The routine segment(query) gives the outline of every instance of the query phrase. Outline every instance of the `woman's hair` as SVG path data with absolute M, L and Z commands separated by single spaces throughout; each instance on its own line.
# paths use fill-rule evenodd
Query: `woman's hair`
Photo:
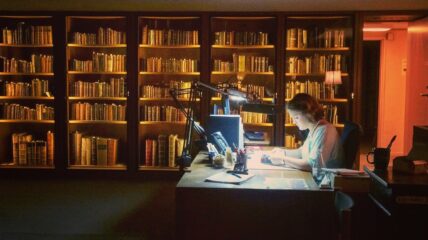
M 294 96 L 287 104 L 287 109 L 290 110 L 297 111 L 301 112 L 305 114 L 309 114 L 316 121 L 318 121 L 324 117 L 324 111 L 321 105 L 317 102 L 315 98 L 314 98 L 308 94 L 304 93 L 299 93 Z

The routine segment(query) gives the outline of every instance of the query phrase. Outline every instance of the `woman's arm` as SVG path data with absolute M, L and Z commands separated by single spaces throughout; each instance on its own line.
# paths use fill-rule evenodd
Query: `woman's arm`
M 284 152 L 285 156 L 287 156 L 295 158 L 302 158 L 301 150 L 302 152 L 301 148 L 296 148 L 298 149 L 285 149 Z
M 308 162 L 309 161 L 304 160 L 304 159 L 287 156 L 285 156 L 284 161 L 285 165 L 288 166 L 302 170 L 307 171 L 311 171 L 311 167 Z

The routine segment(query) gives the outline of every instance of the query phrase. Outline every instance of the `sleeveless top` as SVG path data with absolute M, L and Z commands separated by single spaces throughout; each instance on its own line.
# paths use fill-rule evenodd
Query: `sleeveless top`
M 339 136 L 337 131 L 335 127 L 327 121 L 322 118 L 316 125 L 312 131 L 310 131 L 301 149 L 302 151 L 302 159 L 306 159 L 310 166 L 314 166 L 315 161 L 319 161 L 321 167 L 334 168 L 340 168 L 342 164 L 343 160 L 343 150 L 339 140 Z

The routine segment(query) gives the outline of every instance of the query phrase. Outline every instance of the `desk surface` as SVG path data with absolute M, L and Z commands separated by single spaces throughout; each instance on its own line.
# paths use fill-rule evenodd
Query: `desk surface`
M 365 172 L 367 172 L 373 179 L 377 181 L 385 187 L 391 188 L 392 187 L 428 187 L 428 175 L 424 174 L 420 175 L 413 175 L 398 173 L 393 172 L 392 168 L 390 167 L 385 171 L 372 171 L 365 167 L 364 168 Z
M 313 180 L 311 173 L 298 170 L 267 165 L 264 169 L 261 164 L 253 164 L 249 161 L 256 161 L 256 158 L 248 158 L 249 173 L 255 176 L 240 184 L 217 183 L 213 182 L 206 182 L 205 179 L 215 174 L 229 170 L 225 168 L 221 169 L 216 169 L 212 167 L 208 160 L 207 152 L 200 152 L 196 157 L 191 165 L 189 173 L 185 173 L 177 185 L 178 188 L 210 188 L 233 189 L 258 189 L 281 190 L 287 189 L 300 190 L 319 190 L 319 188 Z M 331 190 L 322 190 L 325 191 L 333 191 Z M 303 185 L 299 183 L 304 183 Z
M 297 170 L 288 170 L 284 168 L 278 168 L 260 169 L 262 166 L 256 164 L 248 171 L 255 176 L 239 185 L 222 183 L 205 182 L 205 178 L 228 169 L 213 169 L 209 163 L 207 153 L 201 151 L 195 159 L 190 168 L 191 172 L 185 173 L 179 182 L 176 189 L 176 197 L 177 239 L 203 239 L 207 240 L 230 239 L 311 239 L 322 237 L 326 239 L 332 239 L 335 225 L 334 190 L 319 190 L 310 173 Z M 296 188 L 289 184 L 293 180 L 306 182 L 306 188 Z

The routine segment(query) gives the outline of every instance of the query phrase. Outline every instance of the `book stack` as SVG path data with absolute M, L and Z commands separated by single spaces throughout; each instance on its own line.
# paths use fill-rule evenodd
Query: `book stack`
M 239 32 L 231 31 L 233 32 L 226 31 L 223 31 L 219 32 L 214 32 L 214 44 L 217 45 L 229 45 L 233 46 L 234 45 L 252 46 L 263 45 L 267 45 L 269 44 L 269 40 L 268 33 L 262 32 Z
M 155 139 L 148 138 L 144 141 L 145 157 L 143 164 L 145 166 L 170 167 L 176 167 L 176 161 L 177 157 L 181 156 L 183 150 L 184 140 L 178 138 L 177 134 L 170 134 L 169 136 L 161 134 Z
M 74 32 L 72 35 L 72 43 L 76 44 L 85 45 L 109 45 L 122 44 L 126 44 L 126 33 L 124 32 L 117 31 L 111 28 L 104 28 L 100 27 L 95 35 L 95 33 L 88 33 Z
M 186 120 L 185 116 L 184 115 L 179 109 L 172 106 L 156 105 L 152 106 L 148 105 L 144 105 L 141 110 L 142 117 L 141 115 L 142 122 L 143 121 L 156 121 L 177 122 L 185 122 Z
M 106 53 L 94 52 L 93 51 L 91 60 L 82 60 L 74 59 L 70 60 L 70 64 L 69 68 L 71 71 L 90 72 L 126 72 L 126 55 Z
M 153 45 L 165 46 L 184 45 L 195 45 L 199 44 L 199 32 L 196 30 L 189 30 L 167 29 L 155 29 L 149 28 L 147 25 L 143 26 L 141 38 L 142 40 L 142 44 Z
M 98 81 L 94 82 L 82 81 L 79 80 L 72 83 L 70 87 L 71 91 L 71 96 L 80 97 L 125 97 L 126 88 L 125 83 L 125 78 L 110 78 L 110 81 Z
M 345 56 L 343 56 L 340 54 L 315 54 L 312 56 L 291 56 L 286 58 L 287 66 L 287 73 L 294 74 L 322 74 L 328 71 L 338 71 L 347 72 L 347 68 Z
M 71 165 L 88 166 L 113 166 L 117 165 L 118 147 L 119 139 L 114 138 L 110 138 L 95 136 L 85 135 L 82 133 L 77 131 L 71 134 Z
M 14 58 L 8 58 L 0 55 L 0 72 L 19 73 L 53 73 L 53 56 L 49 55 L 39 54 L 37 55 L 32 53 L 30 61 L 26 60 Z
M 0 43 L 7 44 L 41 44 L 39 45 L 48 44 L 53 44 L 52 37 L 52 26 L 46 26 L 42 25 L 38 26 L 26 26 L 24 22 L 18 22 L 16 28 L 17 29 L 8 29 L 8 27 L 1 28 L 1 34 Z
M 5 119 L 26 120 L 53 120 L 54 118 L 54 109 L 51 107 L 47 106 L 43 104 L 35 104 L 36 108 L 32 108 L 13 103 L 9 104 L 10 103 L 2 103 L 4 104 L 0 104 L 0 111 L 3 115 L 4 120 Z
M 14 82 L 4 81 L 0 80 L 0 94 L 4 96 L 34 96 L 32 97 L 46 96 L 46 93 L 49 92 L 49 81 L 47 80 L 41 80 L 37 78 L 31 80 L 31 83 L 23 82 Z
M 344 29 L 337 29 L 327 28 L 323 31 L 317 28 L 312 29 L 296 28 L 287 29 L 286 38 L 287 48 L 305 48 L 309 47 L 316 48 L 336 48 L 345 46 L 345 33 Z
M 141 59 L 142 71 L 150 72 L 167 73 L 181 73 L 198 72 L 199 66 L 198 68 L 199 62 L 197 59 L 185 59 L 169 58 L 155 57 L 151 57 L 146 59 L 145 58 Z
M 34 140 L 33 135 L 26 133 L 13 133 L 11 138 L 12 142 L 12 160 L 13 164 L 23 166 L 53 166 L 54 150 L 54 138 L 52 132 L 48 131 L 46 141 L 40 140 Z
M 251 123 L 255 124 L 262 123 L 268 123 L 268 114 L 251 112 L 241 111 L 240 116 L 241 114 L 242 122 L 245 123 Z
M 96 103 L 92 104 L 88 103 L 83 103 L 77 102 L 79 103 L 71 103 L 71 120 L 96 120 L 119 121 L 125 121 L 126 111 L 126 105 L 114 104 Z

